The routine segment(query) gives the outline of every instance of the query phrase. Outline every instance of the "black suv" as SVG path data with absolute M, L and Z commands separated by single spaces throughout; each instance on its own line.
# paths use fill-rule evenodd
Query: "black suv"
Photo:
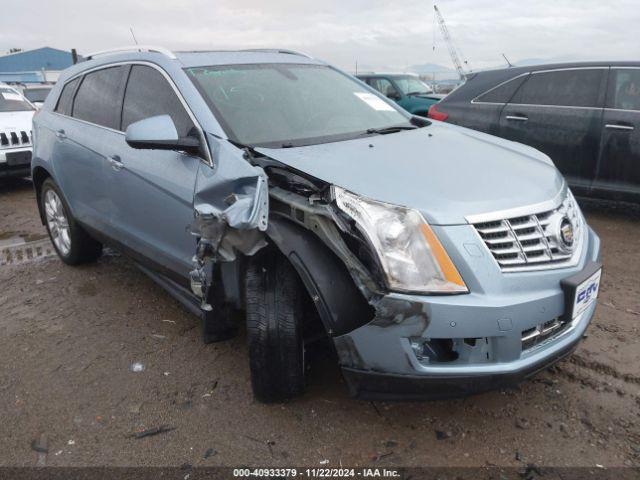
M 532 146 L 549 155 L 566 178 L 576 194 L 602 198 L 640 202 L 640 62 L 593 62 L 522 67 L 482 72 L 470 75 L 466 83 L 429 110 L 430 117 L 496 135 Z

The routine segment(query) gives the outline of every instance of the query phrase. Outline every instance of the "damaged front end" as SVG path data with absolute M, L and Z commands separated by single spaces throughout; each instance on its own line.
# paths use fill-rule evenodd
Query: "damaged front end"
M 338 204 L 335 187 L 253 151 L 245 150 L 245 175 L 225 183 L 220 182 L 222 165 L 216 174 L 207 172 L 198 183 L 194 203 L 195 219 L 191 230 L 198 240 L 193 269 L 190 273 L 191 290 L 200 300 L 205 317 L 210 316 L 212 324 L 221 322 L 218 308 L 212 313 L 217 302 L 219 307 L 229 300 L 229 286 L 219 286 L 223 279 L 216 277 L 218 271 L 225 271 L 230 264 L 240 264 L 232 281 L 239 282 L 242 275 L 242 262 L 269 244 L 275 246 L 294 267 L 306 289 L 327 335 L 334 340 L 341 365 L 363 367 L 356 350 L 350 347 L 349 333 L 367 325 L 384 330 L 393 325 L 403 325 L 411 336 L 420 336 L 430 324 L 427 310 L 422 302 L 389 298 L 388 266 L 383 264 L 380 253 L 353 216 Z M 218 205 L 211 199 L 224 199 Z
M 259 157 L 253 159 L 269 172 L 270 188 L 270 219 L 266 235 L 292 263 L 303 282 L 317 310 L 326 332 L 340 348 L 340 337 L 367 324 L 383 325 L 403 323 L 417 325 L 415 331 L 424 331 L 428 324 L 428 318 L 423 305 L 417 302 L 391 302 L 387 297 L 389 289 L 383 265 L 375 248 L 355 220 L 338 206 L 334 187 L 328 184 L 275 162 L 267 157 Z M 339 347 L 338 354 L 342 357 Z

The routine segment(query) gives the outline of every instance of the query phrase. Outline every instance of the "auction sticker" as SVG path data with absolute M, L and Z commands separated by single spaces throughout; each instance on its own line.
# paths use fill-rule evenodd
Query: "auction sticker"
M 396 111 L 393 107 L 374 94 L 365 92 L 354 92 L 354 95 L 366 103 L 372 108 L 379 111 Z

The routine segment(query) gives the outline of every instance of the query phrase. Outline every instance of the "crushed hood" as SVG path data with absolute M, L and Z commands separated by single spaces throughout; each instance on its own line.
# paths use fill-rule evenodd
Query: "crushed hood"
M 372 199 L 418 209 L 431 224 L 441 225 L 464 224 L 466 216 L 486 213 L 539 203 L 554 198 L 563 186 L 564 180 L 547 156 L 530 147 L 460 127 L 435 122 L 429 127 L 386 135 L 370 136 L 348 141 L 282 149 L 256 148 L 262 154 L 314 177 Z

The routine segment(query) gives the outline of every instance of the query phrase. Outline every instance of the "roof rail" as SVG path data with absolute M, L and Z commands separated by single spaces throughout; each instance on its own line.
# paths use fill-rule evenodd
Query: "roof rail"
M 110 49 L 102 51 L 95 52 L 84 56 L 84 60 L 90 60 L 98 56 L 129 52 L 155 52 L 160 53 L 172 59 L 176 59 L 177 58 L 173 52 L 163 47 L 150 46 L 144 45 L 132 45 L 134 46 L 129 46 Z
M 288 54 L 295 55 L 303 56 L 307 58 L 314 58 L 309 55 L 305 53 L 289 49 L 271 48 L 258 48 L 254 49 L 245 49 L 240 51 L 251 52 L 276 53 Z

